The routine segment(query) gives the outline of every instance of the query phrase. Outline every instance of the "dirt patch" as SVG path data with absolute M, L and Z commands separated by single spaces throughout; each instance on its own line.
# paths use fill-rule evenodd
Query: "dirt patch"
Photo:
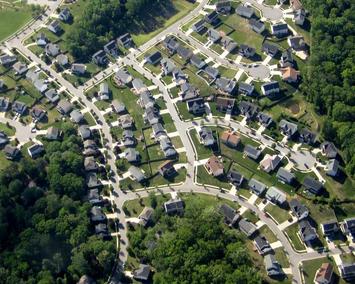
M 299 113 L 300 111 L 300 107 L 298 103 L 293 103 L 293 104 L 289 106 L 289 108 L 293 115 L 295 115 Z

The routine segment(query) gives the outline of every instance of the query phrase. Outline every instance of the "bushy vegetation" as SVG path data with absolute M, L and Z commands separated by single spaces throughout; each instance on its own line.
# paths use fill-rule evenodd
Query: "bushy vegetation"
M 64 142 L 52 142 L 46 143 L 46 153 L 44 157 L 34 160 L 24 157 L 17 163 L 13 163 L 0 173 L 0 283 L 75 283 L 83 274 L 87 274 L 97 279 L 100 283 L 107 279 L 113 267 L 116 249 L 113 242 L 106 242 L 94 236 L 89 217 L 90 204 L 82 201 L 85 191 L 84 180 L 83 159 L 81 155 L 81 140 L 73 133 L 74 129 L 69 125 L 64 125 Z
M 148 229 L 139 228 L 129 234 L 130 240 L 130 254 L 143 261 L 149 263 L 155 268 L 156 272 L 153 279 L 154 283 L 262 283 L 261 276 L 253 265 L 243 238 L 237 231 L 229 229 L 224 225 L 220 216 L 212 206 L 205 207 L 203 202 L 194 199 L 187 203 L 183 217 L 169 216 L 165 215 L 161 207 L 155 209 L 154 218 L 155 226 Z
M 326 139 L 333 141 L 342 149 L 346 164 L 346 168 L 349 174 L 355 176 L 355 89 L 354 85 L 355 79 L 355 47 L 354 43 L 355 29 L 354 21 L 355 19 L 355 6 L 353 1 L 349 0 L 306 0 L 302 2 L 310 12 L 312 17 L 311 38 L 312 38 L 310 64 L 302 89 L 307 98 L 315 104 L 316 109 L 319 113 L 327 116 L 323 129 L 323 133 Z

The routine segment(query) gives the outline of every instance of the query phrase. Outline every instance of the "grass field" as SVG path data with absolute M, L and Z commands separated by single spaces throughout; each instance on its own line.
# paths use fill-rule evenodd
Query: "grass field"
M 297 223 L 294 224 L 286 228 L 285 231 L 289 237 L 294 248 L 299 251 L 305 250 L 306 248 L 302 241 L 300 239 L 298 235 L 298 232 L 299 228 Z
M 282 209 L 276 205 L 270 204 L 269 204 L 265 207 L 265 211 L 267 212 L 280 224 L 286 221 L 291 217 L 286 210 Z

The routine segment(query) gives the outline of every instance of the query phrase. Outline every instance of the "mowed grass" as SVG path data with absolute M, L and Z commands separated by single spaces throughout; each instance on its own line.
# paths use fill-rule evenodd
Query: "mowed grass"
M 0 6 L 0 42 L 15 32 L 27 23 L 31 18 L 31 13 L 28 7 L 13 9 L 14 8 Z

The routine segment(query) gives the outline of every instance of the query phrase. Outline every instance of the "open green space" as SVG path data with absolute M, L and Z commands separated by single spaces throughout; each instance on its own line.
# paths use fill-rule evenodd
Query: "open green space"
M 272 204 L 268 204 L 265 208 L 264 210 L 268 213 L 280 224 L 290 219 L 291 217 L 289 213 L 285 210 L 276 205 Z
M 295 250 L 302 251 L 306 249 L 305 245 L 303 243 L 298 235 L 298 232 L 299 228 L 297 223 L 294 224 L 286 228 L 284 231 L 288 236 L 291 241 L 291 243 Z

